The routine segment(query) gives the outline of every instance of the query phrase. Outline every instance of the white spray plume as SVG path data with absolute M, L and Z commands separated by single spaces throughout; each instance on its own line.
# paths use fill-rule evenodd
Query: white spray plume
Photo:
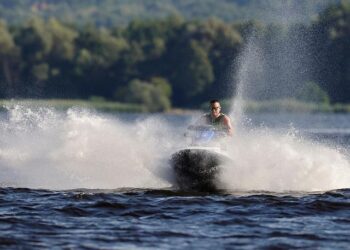
M 133 122 L 127 122 L 117 118 L 82 110 L 71 109 L 64 113 L 48 108 L 31 108 L 15 105 L 9 109 L 8 117 L 0 119 L 0 186 L 56 189 L 90 188 L 95 189 L 140 188 L 168 188 L 173 186 L 173 172 L 168 162 L 170 156 L 178 146 L 185 143 L 180 135 L 178 126 L 153 116 Z M 350 164 L 348 158 L 336 148 L 307 140 L 294 133 L 281 133 L 265 128 L 259 128 L 234 135 L 228 147 L 228 151 L 234 162 L 229 166 L 224 166 L 220 179 L 225 189 L 232 190 L 249 191 L 254 190 L 279 191 L 320 191 L 350 187 Z
M 170 154 L 169 140 L 164 135 L 172 136 L 168 132 L 166 123 L 159 119 L 151 118 L 131 124 L 115 119 L 107 118 L 87 111 L 70 109 L 65 113 L 61 113 L 49 108 L 30 108 L 16 105 L 10 108 L 8 119 L 0 124 L 0 167 L 1 171 L 0 182 L 2 186 L 59 189 L 86 188 L 104 188 L 108 189 L 125 187 L 142 188 L 158 188 L 170 186 L 167 174 L 171 174 L 169 168 L 166 155 Z
M 221 180 L 225 189 L 245 191 L 259 190 L 276 192 L 295 191 L 323 191 L 350 187 L 350 162 L 347 156 L 342 153 L 337 147 L 323 144 L 305 139 L 299 135 L 292 132 L 284 134 L 267 129 L 257 129 L 235 137 L 234 141 L 229 150 L 233 163 L 229 166 L 224 166 L 221 176 Z

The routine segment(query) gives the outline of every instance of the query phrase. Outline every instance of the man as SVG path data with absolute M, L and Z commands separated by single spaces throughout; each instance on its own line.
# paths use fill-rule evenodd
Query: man
M 221 110 L 220 102 L 215 99 L 210 101 L 210 113 L 206 114 L 201 117 L 197 123 L 198 124 L 202 124 L 211 125 L 219 128 L 225 130 L 229 136 L 233 136 L 233 130 L 230 119 L 228 116 L 220 112 Z

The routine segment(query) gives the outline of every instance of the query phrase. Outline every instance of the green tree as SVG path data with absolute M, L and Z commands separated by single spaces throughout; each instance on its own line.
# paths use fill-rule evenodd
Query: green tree
M 149 82 L 141 81 L 137 79 L 130 81 L 126 88 L 122 89 L 117 92 L 117 98 L 123 101 L 128 102 L 144 105 L 145 111 L 156 112 L 164 111 L 168 110 L 171 106 L 169 96 L 169 92 L 167 93 L 165 92 L 170 90 L 167 83 L 164 79 L 158 78 L 153 80 L 153 82 Z
M 203 38 L 199 40 L 199 42 L 204 41 L 203 45 L 206 49 L 210 61 L 213 67 L 213 71 L 215 78 L 213 84 L 203 92 L 205 99 L 212 98 L 215 96 L 215 98 L 230 98 L 235 89 L 234 83 L 229 77 L 232 70 L 233 62 L 234 58 L 236 58 L 243 43 L 243 38 L 236 28 L 229 24 L 223 22 L 217 19 L 212 18 L 207 21 L 203 22 L 200 29 Z
M 34 18 L 29 21 L 24 27 L 21 27 L 15 35 L 15 41 L 17 45 L 21 48 L 21 55 L 22 57 L 28 65 L 29 67 L 31 63 L 40 61 L 45 59 L 46 55 L 51 51 L 52 45 L 52 38 L 49 33 L 43 20 L 39 18 Z
M 81 49 L 84 49 L 90 52 L 92 62 L 98 67 L 108 67 L 116 61 L 121 58 L 121 53 L 129 47 L 129 46 L 124 38 L 118 38 L 111 35 L 107 29 L 96 29 L 95 27 L 87 26 L 80 34 L 76 42 L 77 46 Z
M 318 103 L 329 104 L 329 97 L 327 93 L 323 90 L 321 89 L 319 85 L 313 82 L 307 82 L 297 91 L 296 96 L 297 99 L 300 100 L 307 102 Z
M 173 86 L 174 102 L 177 105 L 193 105 L 201 102 L 194 97 L 200 94 L 214 82 L 214 76 L 213 67 L 208 57 L 206 50 L 200 46 L 198 42 L 194 40 L 190 40 L 187 44 L 179 44 L 170 51 L 170 64 L 172 68 L 172 72 L 169 79 Z
M 50 19 L 47 25 L 47 31 L 48 29 L 50 36 L 51 34 L 52 44 L 51 54 L 56 60 L 63 61 L 68 61 L 72 60 L 75 54 L 75 39 L 77 38 L 78 34 L 75 30 L 64 25 L 55 19 Z
M 139 77 L 137 76 L 142 74 L 142 78 L 150 78 L 159 75 L 166 76 L 165 69 L 168 63 L 164 59 L 164 55 L 168 49 L 167 44 L 169 40 L 176 39 L 176 31 L 184 23 L 181 17 L 174 15 L 163 20 L 135 21 L 131 22 L 128 26 L 122 33 L 126 38 L 129 44 L 131 44 L 130 48 L 125 58 L 125 63 L 127 67 L 127 70 L 131 78 Z
M 125 39 L 121 37 L 114 37 L 107 29 L 97 29 L 92 26 L 85 27 L 76 40 L 76 45 L 78 48 L 78 52 L 75 63 L 75 73 L 80 84 L 79 89 L 79 93 L 82 93 L 86 97 L 93 95 L 103 96 L 108 98 L 112 98 L 116 83 L 119 76 L 117 71 L 113 70 L 114 66 L 118 61 L 123 60 L 125 54 L 129 47 Z
M 315 40 L 320 41 L 314 43 L 317 45 L 314 53 L 317 60 L 315 63 L 317 63 L 320 70 L 317 72 L 319 76 L 316 80 L 324 82 L 324 87 L 329 94 L 332 102 L 350 102 L 350 95 L 348 94 L 350 91 L 350 34 L 350 3 L 343 0 L 340 4 L 331 6 L 321 13 L 317 22 L 314 24 L 313 31 L 317 35 Z
M 23 26 L 16 30 L 14 35 L 17 46 L 20 47 L 20 56 L 22 61 L 19 66 L 21 70 L 20 75 L 21 79 L 27 80 L 20 83 L 21 86 L 17 86 L 17 92 L 20 92 L 20 95 L 38 97 L 44 95 L 46 92 L 46 80 L 48 80 L 48 74 L 50 67 L 48 56 L 50 54 L 52 47 L 52 38 L 47 28 L 43 19 L 39 18 L 34 18 L 30 20 Z
M 45 81 L 49 79 L 49 65 L 46 63 L 40 63 L 42 64 L 34 65 L 32 68 L 32 75 L 34 75 L 37 80 L 41 81 Z
M 151 82 L 155 87 L 160 89 L 163 94 L 167 97 L 170 98 L 172 94 L 172 90 L 171 86 L 168 81 L 164 78 L 160 77 L 153 77 L 151 80 Z
M 18 72 L 14 72 L 13 66 L 18 57 L 18 50 L 14 42 L 13 38 L 11 34 L 8 30 L 5 22 L 0 20 L 0 65 L 1 69 L 0 74 L 0 85 L 3 85 L 0 89 L 0 94 L 3 98 L 7 93 L 5 92 L 11 92 L 15 87 L 16 76 Z

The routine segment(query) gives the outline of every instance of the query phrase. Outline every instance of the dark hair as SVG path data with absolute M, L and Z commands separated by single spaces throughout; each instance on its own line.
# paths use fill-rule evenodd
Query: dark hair
M 211 99 L 213 100 L 210 100 L 210 104 L 219 103 L 220 103 L 219 100 L 215 99 Z

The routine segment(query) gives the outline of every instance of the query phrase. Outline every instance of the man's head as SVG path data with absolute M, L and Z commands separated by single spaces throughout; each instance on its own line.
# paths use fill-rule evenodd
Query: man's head
M 221 108 L 220 104 L 218 100 L 215 99 L 210 101 L 210 105 L 211 115 L 214 117 L 218 117 L 220 114 Z

